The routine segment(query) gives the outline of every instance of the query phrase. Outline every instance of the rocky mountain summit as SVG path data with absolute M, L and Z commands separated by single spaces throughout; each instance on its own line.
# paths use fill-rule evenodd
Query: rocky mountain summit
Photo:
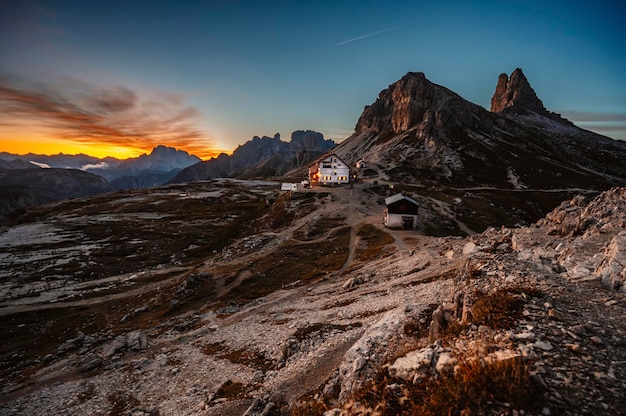
M 496 89 L 491 101 L 491 112 L 509 112 L 519 114 L 533 112 L 537 114 L 547 115 L 549 114 L 531 86 L 520 68 L 513 70 L 510 79 L 506 73 L 499 74 Z
M 468 101 L 446 88 L 430 82 L 423 73 L 409 73 L 380 93 L 373 104 L 366 106 L 355 128 L 355 133 L 333 149 L 340 157 L 351 164 L 361 160 L 390 183 L 412 184 L 418 192 L 443 200 L 459 198 L 462 202 L 448 207 L 466 219 L 466 212 L 473 212 L 474 230 L 479 231 L 497 223 L 476 219 L 480 212 L 492 212 L 505 225 L 529 224 L 542 217 L 561 201 L 581 192 L 597 192 L 626 183 L 626 144 L 579 128 L 557 115 L 546 110 L 521 70 L 517 68 L 509 77 L 503 74 L 499 77 L 490 111 Z
M 609 187 L 616 184 L 622 184 L 626 177 L 623 161 L 626 156 L 626 144 L 576 127 L 566 120 L 555 117 L 545 109 L 519 67 L 511 75 L 510 79 L 504 74 L 500 75 L 492 103 L 491 112 L 464 99 L 448 89 L 428 81 L 423 73 L 409 73 L 380 93 L 376 101 L 365 108 L 355 128 L 355 133 L 339 145 L 334 152 L 350 161 L 362 160 L 380 165 L 391 181 L 427 184 L 437 181 L 444 186 L 487 186 L 512 189 L 527 188 L 553 189 L 559 187 Z
M 498 227 L 467 237 L 435 237 L 412 231 L 383 229 L 380 224 L 381 188 L 370 182 L 356 183 L 353 188 L 314 188 L 301 193 L 275 195 L 278 183 L 219 180 L 130 192 L 41 208 L 21 217 L 0 236 L 3 251 L 0 326 L 5 343 L 0 351 L 2 386 L 0 415 L 36 414 L 231 415 L 479 414 L 532 415 L 614 415 L 623 413 L 626 396 L 626 307 L 624 241 L 626 233 L 626 188 L 616 188 L 593 197 L 581 195 L 566 200 L 543 219 L 525 228 Z M 63 247 L 61 258 L 42 256 Z M 219 219 L 222 211 L 231 212 L 227 222 Z M 117 226 L 125 230 L 123 237 L 114 232 Z M 119 251 L 114 264 L 108 259 Z
M 279 133 L 272 137 L 265 136 L 261 137 L 256 136 L 251 140 L 237 147 L 231 155 L 221 154 L 217 157 L 207 161 L 201 162 L 184 170 L 173 179 L 170 183 L 180 183 L 224 177 L 251 177 L 264 178 L 281 176 L 294 169 L 301 168 L 322 155 L 335 146 L 334 141 L 325 139 L 321 133 L 308 130 L 306 131 L 294 131 L 289 142 L 281 141 Z

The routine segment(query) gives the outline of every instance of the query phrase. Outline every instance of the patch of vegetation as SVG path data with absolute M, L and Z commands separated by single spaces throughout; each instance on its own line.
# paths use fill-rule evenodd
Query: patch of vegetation
M 268 227 L 274 230 L 289 226 L 295 217 L 295 212 L 291 208 L 290 193 L 281 193 L 278 197 L 273 204 L 272 204 L 265 221 Z
M 329 332 L 333 330 L 337 330 L 344 331 L 350 328 L 357 328 L 362 326 L 362 324 L 357 322 L 352 324 L 342 325 L 337 324 L 317 323 L 312 324 L 305 327 L 300 328 L 294 333 L 294 337 L 299 341 L 302 341 L 310 336 L 315 333 L 325 333 Z
M 472 307 L 472 312 L 471 322 L 477 325 L 485 325 L 495 329 L 507 329 L 513 326 L 519 320 L 523 318 L 522 313 L 524 302 L 521 298 L 512 294 L 508 291 L 504 289 L 500 289 L 492 293 L 486 294 L 480 293 L 476 293 L 477 300 Z
M 394 238 L 388 233 L 370 224 L 365 224 L 358 229 L 357 234 L 364 246 L 365 247 L 358 246 L 356 253 L 356 259 L 364 261 L 369 261 L 378 257 L 382 251 L 384 247 L 394 242 Z
M 389 185 L 385 184 L 386 185 L 374 185 L 364 189 L 363 191 L 368 194 L 376 196 L 386 197 L 390 196 L 390 190 Z
M 268 359 L 263 354 L 243 348 L 242 349 L 232 350 L 218 354 L 218 356 L 234 363 L 256 368 L 265 372 L 275 368 L 275 363 Z
M 309 241 L 320 237 L 326 235 L 331 231 L 339 227 L 345 226 L 345 217 L 341 216 L 330 217 L 324 216 L 313 222 L 305 225 L 294 232 L 294 238 L 304 241 Z
M 140 401 L 127 391 L 119 390 L 111 393 L 107 396 L 111 408 L 108 415 L 115 416 L 120 416 L 128 414 L 131 410 L 140 405 Z
M 378 174 L 379 173 L 375 170 L 370 168 L 365 168 L 363 171 L 361 176 L 364 177 L 376 177 Z
M 531 380 L 529 368 L 521 359 L 515 360 L 496 361 L 491 363 L 462 363 L 458 368 L 455 375 L 448 375 L 435 382 L 419 409 L 418 414 L 425 415 L 456 414 L 477 415 L 484 414 L 489 407 L 502 408 L 498 403 L 506 403 L 515 408 L 536 412 L 540 408 L 538 399 L 539 387 Z
M 213 343 L 202 345 L 201 348 L 202 353 L 206 355 L 218 355 L 227 349 L 226 348 L 221 342 L 218 343 Z
M 404 334 L 408 336 L 419 338 L 427 337 L 429 330 L 429 326 L 432 319 L 432 315 L 434 311 L 440 305 L 436 304 L 429 304 L 427 308 L 420 312 L 418 316 L 413 319 L 408 321 L 404 326 Z
M 262 353 L 258 353 L 244 348 L 233 350 L 228 349 L 225 345 L 220 342 L 218 343 L 212 343 L 200 346 L 201 350 L 205 355 L 214 356 L 218 358 L 222 358 L 234 363 L 256 368 L 265 372 L 275 367 L 275 363 L 265 357 Z
M 76 402 L 79 404 L 85 403 L 96 395 L 95 384 L 91 382 L 87 382 L 80 385 L 85 388 L 79 392 L 76 398 Z
M 309 402 L 299 403 L 294 406 L 290 412 L 290 416 L 321 416 L 330 409 L 323 403 L 315 401 L 316 402 Z
M 371 381 L 354 395 L 352 400 L 355 413 L 362 414 L 377 414 L 382 416 L 409 415 L 433 416 L 438 415 L 472 415 L 495 414 L 512 408 L 536 413 L 541 407 L 540 395 L 541 389 L 531 378 L 528 364 L 520 360 L 509 360 L 490 363 L 475 361 L 461 363 L 453 374 L 449 373 L 437 378 L 427 378 L 415 385 L 390 377 L 386 370 L 381 370 L 375 379 Z
M 235 398 L 240 397 L 246 393 L 244 384 L 237 382 L 233 382 L 232 380 L 228 380 L 222 384 L 218 389 L 216 393 L 216 398 Z
M 234 301 L 238 304 L 244 304 L 280 289 L 286 285 L 298 280 L 307 283 L 332 271 L 339 269 L 347 260 L 349 248 L 350 227 L 343 227 L 333 231 L 326 240 L 316 243 L 298 243 L 288 242 L 283 244 L 274 252 L 256 261 L 244 269 L 252 275 L 230 290 L 226 296 L 218 302 L 218 306 Z

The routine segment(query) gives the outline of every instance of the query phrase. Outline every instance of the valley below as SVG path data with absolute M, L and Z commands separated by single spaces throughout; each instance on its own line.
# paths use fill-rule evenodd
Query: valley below
M 297 192 L 280 192 L 280 182 L 219 179 L 138 190 L 121 191 L 23 209 L 12 214 L 0 234 L 0 374 L 1 382 L 0 415 L 42 414 L 109 415 L 261 415 L 442 414 L 444 408 L 452 414 L 622 414 L 626 404 L 626 296 L 623 283 L 626 266 L 626 190 L 618 187 L 601 194 L 583 189 L 533 190 L 393 186 L 374 169 L 370 176 L 349 186 L 308 188 Z M 390 230 L 381 225 L 385 197 L 403 191 L 421 204 L 418 230 Z M 546 197 L 524 202 L 527 192 L 543 193 Z M 476 391 L 455 392 L 454 386 L 476 386 Z M 494 385 L 511 387 L 501 393 Z M 476 379 L 479 367 L 487 375 Z

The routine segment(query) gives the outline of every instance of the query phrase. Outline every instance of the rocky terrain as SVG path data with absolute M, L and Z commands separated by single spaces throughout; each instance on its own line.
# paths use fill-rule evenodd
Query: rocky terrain
M 281 193 L 279 183 L 258 178 L 303 179 L 307 161 L 329 143 L 314 132 L 296 132 L 288 149 L 279 137 L 256 138 L 233 153 L 188 168 L 170 185 L 144 190 L 119 191 L 14 211 L 0 231 L 0 415 L 44 414 L 171 415 L 508 415 L 618 415 L 626 409 L 626 253 L 626 144 L 580 129 L 545 108 L 521 72 L 499 77 L 490 112 L 412 72 L 385 90 L 363 111 L 354 135 L 332 150 L 349 162 L 365 161 L 351 185 Z M 390 230 L 381 226 L 385 197 L 401 191 L 419 203 L 418 230 Z M 204 179 L 237 175 L 240 179 Z
M 345 415 L 358 414 L 573 414 L 622 414 L 626 400 L 626 305 L 625 280 L 626 190 L 618 187 L 595 197 L 579 196 L 569 199 L 531 227 L 492 228 L 465 238 L 426 236 L 423 223 L 418 231 L 384 229 L 381 225 L 382 190 L 370 180 L 345 188 L 317 188 L 298 193 L 277 193 L 279 183 L 220 180 L 160 188 L 152 191 L 127 191 L 28 210 L 0 234 L 2 250 L 1 359 L 2 392 L 0 414 L 236 415 L 305 414 Z M 425 207 L 423 219 L 435 213 L 435 204 Z

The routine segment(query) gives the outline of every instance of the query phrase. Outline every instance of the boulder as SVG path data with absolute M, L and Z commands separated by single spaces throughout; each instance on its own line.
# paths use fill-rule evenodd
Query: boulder
M 149 342 L 147 336 L 143 330 L 136 330 L 130 332 L 126 334 L 126 347 L 131 350 L 144 350 L 149 347 Z
M 80 362 L 78 366 L 78 371 L 82 373 L 89 372 L 98 368 L 104 364 L 102 360 L 98 355 L 94 354 L 90 354 Z
M 388 370 L 390 375 L 408 381 L 413 380 L 416 376 L 428 374 L 432 367 L 432 363 L 434 359 L 436 351 L 433 347 L 427 347 L 420 350 L 412 351 L 401 357 L 395 360 Z
M 599 265 L 595 270 L 595 274 L 600 277 L 603 283 L 609 287 L 617 290 L 626 291 L 624 283 L 626 280 L 626 231 L 622 231 L 611 240 L 604 253 L 604 257 Z

